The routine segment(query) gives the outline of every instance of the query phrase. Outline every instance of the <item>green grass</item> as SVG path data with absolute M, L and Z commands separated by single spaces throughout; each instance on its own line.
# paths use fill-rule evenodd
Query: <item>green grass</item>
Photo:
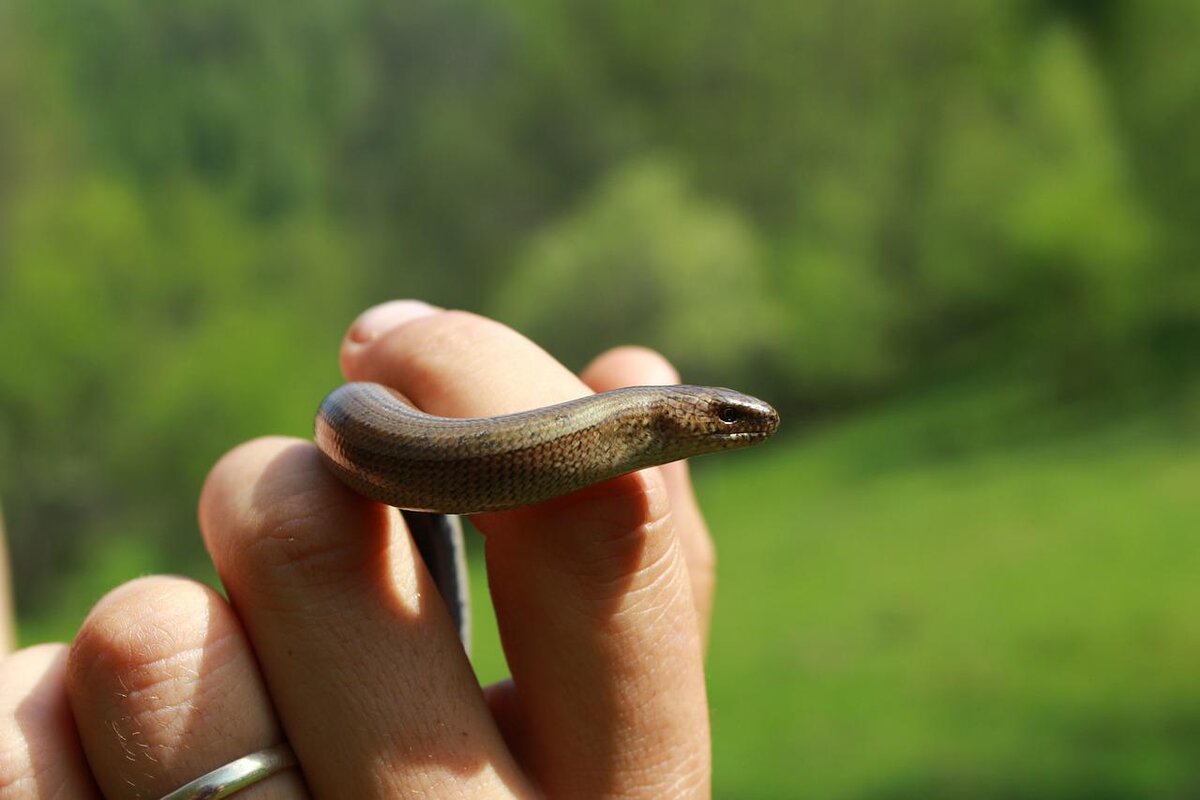
M 730 797 L 916 798 L 1191 797 L 1200 791 L 1200 437 L 1163 435 L 1157 420 L 1144 420 L 1046 443 L 931 458 L 920 445 L 925 427 L 903 411 L 844 426 L 807 442 L 790 441 L 731 465 L 715 460 L 699 485 L 720 547 L 720 581 L 710 663 L 718 793 Z M 875 442 L 893 445 L 886 457 L 870 458 Z
M 718 542 L 720 577 L 709 664 L 717 795 L 732 798 L 1180 798 L 1200 795 L 1200 437 L 1159 417 L 1145 417 L 1041 441 L 1035 434 L 978 446 L 970 405 L 951 397 L 887 410 L 808 437 L 794 436 L 755 452 L 701 461 L 698 488 Z M 477 661 L 488 680 L 504 674 L 487 618 L 481 620 Z

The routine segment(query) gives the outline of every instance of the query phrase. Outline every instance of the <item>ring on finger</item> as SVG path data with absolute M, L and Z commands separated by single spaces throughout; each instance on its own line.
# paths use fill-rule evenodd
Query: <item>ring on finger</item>
M 283 744 L 252 753 L 215 769 L 193 780 L 162 796 L 161 800 L 220 800 L 297 764 L 296 756 L 288 744 Z

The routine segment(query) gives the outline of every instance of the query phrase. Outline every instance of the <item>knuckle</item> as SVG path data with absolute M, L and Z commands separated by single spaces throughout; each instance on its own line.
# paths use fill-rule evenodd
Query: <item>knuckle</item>
M 169 662 L 204 645 L 214 610 L 224 606 L 224 601 L 211 589 L 188 579 L 166 576 L 152 576 L 133 580 L 108 593 L 99 601 L 85 620 L 70 650 L 68 661 L 68 682 L 75 686 L 95 685 L 98 676 L 148 676 L 151 680 Z
M 174 751 L 181 733 L 194 726 L 198 710 L 208 706 L 203 694 L 216 690 L 221 682 L 210 679 L 226 665 L 237 662 L 248 650 L 233 610 L 210 588 L 188 579 L 158 576 L 138 579 L 115 589 L 99 601 L 82 626 L 68 654 L 66 688 L 77 714 L 88 720 L 89 748 L 113 749 L 127 763 L 153 769 Z
M 437 363 L 443 357 L 472 351 L 509 329 L 496 322 L 470 312 L 455 310 L 449 310 L 434 316 L 416 321 L 411 325 L 397 330 L 389 337 L 399 353 L 411 366 L 420 368 L 423 364 Z
M 423 318 L 394 331 L 381 341 L 387 356 L 379 361 L 392 364 L 396 372 L 417 383 L 437 383 L 448 374 L 468 371 L 473 364 L 486 365 L 500 353 L 525 353 L 537 347 L 510 327 L 491 319 L 468 311 L 449 310 L 430 317 Z
M 201 497 L 201 526 L 217 568 L 231 591 L 254 593 L 255 598 L 268 602 L 277 588 L 327 581 L 341 572 L 361 567 L 362 547 L 372 531 L 387 530 L 387 508 L 365 500 L 347 489 L 325 468 L 315 447 L 305 442 L 260 442 L 239 447 L 217 463 Z
M 268 440 L 256 440 L 236 448 L 219 461 L 211 473 L 201 496 L 201 524 L 208 545 L 221 570 L 234 569 L 252 559 L 251 567 L 276 566 L 291 560 L 292 545 L 303 539 L 308 530 L 317 526 L 329 507 L 337 502 L 340 487 L 321 464 L 316 449 L 306 442 L 280 443 Z M 278 554 L 272 542 L 284 545 Z
M 638 587 L 659 585 L 664 573 L 678 569 L 678 540 L 668 496 L 657 470 L 646 470 L 590 487 L 571 498 L 567 510 L 578 519 L 589 520 L 587 533 L 576 541 L 551 544 L 562 549 L 563 560 L 575 573 L 574 577 L 596 586 L 608 586 L 614 594 L 625 595 Z

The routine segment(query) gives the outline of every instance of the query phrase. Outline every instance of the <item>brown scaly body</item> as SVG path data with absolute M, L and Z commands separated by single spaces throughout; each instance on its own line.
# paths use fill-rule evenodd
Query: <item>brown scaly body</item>
M 628 472 L 705 453 L 748 446 L 768 438 L 778 425 L 778 415 L 767 403 L 729 389 L 689 386 L 641 386 L 602 393 L 535 410 L 489 418 L 456 419 L 431 416 L 414 409 L 382 385 L 350 382 L 334 390 L 322 403 L 316 418 L 316 442 L 334 473 L 356 491 L 398 508 L 458 514 L 511 509 L 549 499 Z

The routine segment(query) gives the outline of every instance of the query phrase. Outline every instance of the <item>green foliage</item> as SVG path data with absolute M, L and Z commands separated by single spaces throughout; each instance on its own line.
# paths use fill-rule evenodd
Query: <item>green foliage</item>
M 299 220 L 267 230 L 248 226 L 215 197 L 195 186 L 176 186 L 169 203 L 155 207 L 120 182 L 99 175 L 76 178 L 67 192 L 53 184 L 26 192 L 14 210 L 0 301 L 0 334 L 9 368 L 0 375 L 0 392 L 6 424 L 0 446 L 8 480 L 21 480 L 20 501 L 11 505 L 13 545 L 23 562 L 24 592 L 55 592 L 54 583 L 40 580 L 73 562 L 71 542 L 92 528 L 132 529 L 170 551 L 181 540 L 166 531 L 190 532 L 197 488 L 212 461 L 237 440 L 278 429 L 304 434 L 317 397 L 337 380 L 331 360 L 316 361 L 310 353 L 330 349 L 352 308 L 345 300 L 350 283 L 325 267 L 345 250 L 316 220 Z M 182 551 L 196 558 L 200 544 L 188 534 Z M 63 532 L 46 537 L 44 528 Z M 190 563 L 174 559 L 175 569 Z
M 324 186 L 327 152 L 335 126 L 356 96 L 358 55 L 344 40 L 355 5 L 314 2 L 243 4 L 232 2 L 99 2 L 82 9 L 72 2 L 51 1 L 23 4 L 32 33 L 39 33 L 58 57 L 93 158 L 123 171 L 125 179 L 153 189 L 171 177 L 184 176 L 227 188 L 240 213 L 252 216 L 271 216 L 316 199 Z
M 782 371 L 789 379 L 815 395 L 846 393 L 863 386 L 870 386 L 895 376 L 901 355 L 893 340 L 900 302 L 873 266 L 868 256 L 857 247 L 835 247 L 829 242 L 799 238 L 782 250 L 781 261 L 779 316 L 783 319 L 783 329 L 774 353 Z M 833 202 L 838 190 L 828 187 L 822 195 Z
M 604 347 L 637 342 L 675 354 L 680 369 L 693 380 L 744 379 L 747 356 L 765 350 L 773 337 L 778 307 L 768 301 L 763 281 L 760 250 L 749 227 L 730 209 L 695 198 L 677 166 L 663 160 L 651 159 L 624 167 L 612 175 L 574 212 L 533 239 L 494 301 L 494 315 L 539 340 L 555 339 L 557 354 L 578 368 Z
M 1154 309 L 1147 301 L 1156 271 L 1152 257 L 1153 230 L 1139 198 L 1132 190 L 1130 172 L 1097 77 L 1077 32 L 1059 26 L 1043 32 L 1030 54 L 1027 85 L 1004 105 L 967 87 L 947 113 L 944 147 L 921 231 L 929 256 L 920 262 L 922 282 L 930 298 L 952 319 L 995 317 L 1007 327 L 1026 326 L 1045 342 L 1087 341 L 1094 351 L 1107 351 L 1128 338 Z

